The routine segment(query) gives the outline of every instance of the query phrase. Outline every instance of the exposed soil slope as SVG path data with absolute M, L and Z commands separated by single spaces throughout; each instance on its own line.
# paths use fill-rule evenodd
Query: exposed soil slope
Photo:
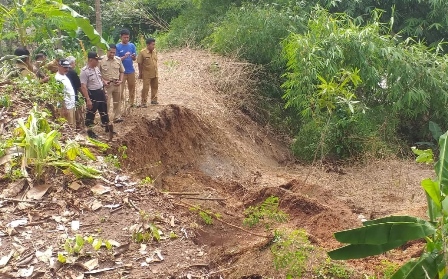
M 419 185 L 420 180 L 433 174 L 430 168 L 407 161 L 392 160 L 373 162 L 362 166 L 344 167 L 343 174 L 333 172 L 324 166 L 314 167 L 295 164 L 287 144 L 278 140 L 268 127 L 261 127 L 248 114 L 247 108 L 253 107 L 251 89 L 255 83 L 253 66 L 213 55 L 203 51 L 185 49 L 171 52 L 161 52 L 159 56 L 160 85 L 159 90 L 159 105 L 129 110 L 125 122 L 116 125 L 117 137 L 109 154 L 116 154 L 120 146 L 127 145 L 127 158 L 121 160 L 121 170 L 110 169 L 101 161 L 105 178 L 112 182 L 120 174 L 129 175 L 134 183 L 148 176 L 155 180 L 153 186 L 111 187 L 110 192 L 92 197 L 91 188 L 102 181 L 83 181 L 84 187 L 78 190 L 64 187 L 72 182 L 56 178 L 51 180 L 52 186 L 41 203 L 34 203 L 19 207 L 15 202 L 0 203 L 2 227 L 13 220 L 26 217 L 31 224 L 19 229 L 14 238 L 5 235 L 0 243 L 1 257 L 14 248 L 18 242 L 26 249 L 4 270 L 4 274 L 15 275 L 20 268 L 18 264 L 28 254 L 52 246 L 55 251 L 61 251 L 64 240 L 62 234 L 74 237 L 75 233 L 116 240 L 121 244 L 130 243 L 129 249 L 116 256 L 103 250 L 84 259 L 100 258 L 99 268 L 114 267 L 111 271 L 95 274 L 95 278 L 284 278 L 284 273 L 274 269 L 272 255 L 269 250 L 270 239 L 262 227 L 243 230 L 215 220 L 213 225 L 204 225 L 199 217 L 188 209 L 193 205 L 220 214 L 225 222 L 242 227 L 244 209 L 261 202 L 272 195 L 280 198 L 280 208 L 290 215 L 288 222 L 279 226 L 280 230 L 305 229 L 309 240 L 316 247 L 318 255 L 339 246 L 331 235 L 336 231 L 360 225 L 359 214 L 369 219 L 395 213 L 410 214 L 424 216 L 425 199 Z M 130 227 L 139 222 L 140 211 L 145 211 L 167 238 L 159 242 L 149 242 L 145 248 L 131 241 Z M 381 258 L 353 262 L 352 266 L 361 273 L 377 273 L 376 265 L 385 257 L 398 263 L 419 254 L 419 243 L 397 250 Z M 66 265 L 54 271 L 38 260 L 32 263 L 40 272 L 38 278 L 74 278 L 85 270 L 80 265 Z M 321 265 L 317 255 L 301 278 L 313 278 L 312 270 Z M 118 211 L 104 207 L 93 210 L 92 204 L 99 201 L 104 205 L 118 204 L 122 206 Z M 164 261 L 150 261 L 154 250 L 162 251 Z M 71 220 L 81 221 L 80 231 L 75 232 L 69 230 Z M 177 235 L 178 239 L 169 239 L 170 231 Z M 178 192 L 198 194 L 181 196 Z M 66 231 L 59 231 L 61 221 Z M 0 189 L 7 188 L 7 183 L 2 183 Z

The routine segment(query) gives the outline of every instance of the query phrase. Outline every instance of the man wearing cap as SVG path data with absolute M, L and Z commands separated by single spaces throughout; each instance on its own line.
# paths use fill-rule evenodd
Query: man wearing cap
M 80 73 L 81 89 L 83 95 L 86 99 L 87 110 L 85 124 L 87 127 L 87 135 L 92 138 L 97 138 L 97 136 L 92 129 L 94 122 L 96 111 L 98 110 L 102 124 L 106 127 L 106 130 L 109 134 L 109 140 L 112 140 L 113 134 L 113 125 L 109 121 L 107 110 L 107 100 L 106 95 L 103 89 L 105 82 L 101 75 L 99 68 L 97 67 L 101 59 L 96 52 L 88 52 L 88 61 L 86 66 L 82 68 Z
M 109 109 L 108 113 L 110 116 L 110 111 L 112 106 L 111 101 L 113 101 L 113 111 L 114 115 L 113 122 L 116 123 L 122 122 L 121 109 L 121 86 L 125 70 L 122 63 L 121 59 L 119 57 L 115 56 L 116 52 L 116 44 L 110 44 L 107 54 L 103 56 L 99 66 L 101 74 L 103 78 L 106 82 L 105 86 L 105 90 L 108 96 L 107 104 Z
M 155 49 L 155 39 L 151 38 L 147 38 L 146 43 L 147 47 L 141 51 L 138 55 L 137 60 L 139 71 L 139 79 L 143 79 L 143 87 L 141 92 L 142 96 L 142 107 L 147 107 L 147 103 L 149 88 L 151 88 L 151 104 L 158 104 L 157 98 L 158 88 L 158 70 L 157 63 L 158 59 L 157 57 L 157 53 Z
M 116 45 L 117 55 L 122 61 L 123 65 L 125 69 L 124 74 L 123 85 L 121 89 L 121 98 L 124 102 L 124 88 L 126 83 L 127 83 L 129 94 L 129 101 L 131 107 L 135 107 L 135 85 L 136 87 L 135 70 L 132 62 L 136 60 L 136 48 L 134 44 L 130 42 L 130 31 L 126 29 L 122 29 L 120 33 L 121 42 Z
M 63 97 L 63 101 L 60 108 L 60 115 L 65 118 L 70 126 L 74 128 L 75 126 L 75 92 L 69 79 L 66 75 L 70 67 L 70 63 L 65 59 L 61 59 L 58 63 L 58 70 L 55 76 L 55 80 L 63 84 L 63 91 L 64 95 Z

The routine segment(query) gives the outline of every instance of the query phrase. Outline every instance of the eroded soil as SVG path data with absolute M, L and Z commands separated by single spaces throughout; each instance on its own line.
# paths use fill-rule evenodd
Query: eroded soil
M 331 236 L 336 231 L 361 225 L 359 214 L 368 219 L 394 214 L 409 214 L 425 217 L 425 198 L 419 186 L 420 179 L 432 176 L 432 169 L 411 162 L 393 159 L 370 162 L 366 165 L 341 167 L 344 172 L 334 172 L 323 166 L 304 166 L 295 164 L 286 143 L 278 140 L 268 127 L 261 127 L 239 109 L 250 97 L 251 72 L 245 65 L 201 51 L 185 49 L 160 53 L 160 69 L 159 105 L 129 110 L 125 122 L 115 125 L 118 135 L 112 144 L 113 149 L 99 156 L 116 153 L 119 147 L 125 145 L 127 158 L 121 158 L 121 169 L 113 168 L 103 161 L 97 164 L 104 169 L 104 177 L 111 182 L 86 180 L 78 182 L 84 186 L 77 190 L 70 188 L 73 180 L 56 175 L 51 187 L 41 201 L 30 203 L 4 200 L 0 202 L 2 212 L 0 223 L 4 233 L 0 240 L 0 258 L 13 250 L 19 250 L 3 269 L 4 276 L 17 276 L 17 272 L 33 266 L 33 278 L 284 278 L 284 271 L 275 270 L 269 248 L 270 235 L 263 227 L 251 228 L 243 227 L 244 209 L 261 202 L 270 196 L 280 197 L 280 206 L 290 217 L 287 223 L 279 225 L 279 230 L 306 229 L 309 240 L 321 254 L 340 245 Z M 91 259 L 99 259 L 99 264 L 93 270 L 110 267 L 115 269 L 90 275 L 86 274 L 86 266 L 66 264 L 49 269 L 50 262 L 34 257 L 28 262 L 22 263 L 26 257 L 52 247 L 51 257 L 56 257 L 58 251 L 64 251 L 63 244 L 67 236 L 72 237 L 77 234 L 116 241 L 122 246 L 108 250 L 104 247 L 86 254 L 76 262 L 84 263 Z M 415 243 L 382 256 L 348 263 L 359 272 L 352 278 L 367 274 L 379 274 L 378 266 L 383 259 L 400 263 L 418 255 L 422 247 L 420 243 Z M 163 233 L 161 242 L 151 241 L 143 247 L 132 240 L 130 228 L 140 220 L 142 210 Z M 205 225 L 197 215 L 189 210 L 194 205 L 221 215 L 224 223 L 214 219 L 213 225 Z M 9 222 L 26 217 L 28 224 L 19 227 L 9 236 L 6 226 Z M 110 192 L 94 196 L 91 189 L 95 184 L 110 187 Z M 312 265 L 320 265 L 311 258 L 310 267 L 301 278 L 316 278 Z M 129 176 L 125 186 L 116 187 L 117 176 Z M 140 180 L 150 176 L 154 180 L 153 184 L 139 185 Z M 93 210 L 91 205 L 121 205 L 113 209 L 103 207 Z M 80 229 L 75 231 L 71 229 L 71 221 L 80 221 Z M 153 253 L 157 250 L 161 252 L 163 260 Z

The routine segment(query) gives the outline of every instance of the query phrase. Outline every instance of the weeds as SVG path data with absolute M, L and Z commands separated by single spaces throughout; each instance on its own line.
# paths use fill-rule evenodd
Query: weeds
M 261 221 L 267 230 L 269 229 L 273 222 L 279 222 L 279 223 L 287 221 L 288 215 L 284 212 L 279 209 L 279 198 L 274 196 L 270 196 L 264 201 L 259 205 L 255 206 L 251 206 L 244 211 L 244 214 L 246 217 L 243 222 L 243 224 L 248 226 L 253 227 L 257 226 Z
M 150 177 L 148 176 L 146 177 L 140 181 L 140 185 L 144 185 L 153 183 L 155 181 Z
M 114 166 L 116 168 L 120 168 L 121 166 L 120 160 L 119 160 L 118 156 L 111 154 L 109 154 L 104 158 L 105 162 L 112 166 Z
M 199 206 L 195 206 L 190 208 L 190 211 L 195 212 L 196 212 L 203 222 L 207 225 L 213 225 L 213 220 L 214 218 L 219 219 L 222 217 L 219 213 L 215 213 L 209 210 L 205 210 L 203 209 Z
M 315 271 L 317 278 L 322 279 L 348 279 L 352 278 L 354 272 L 343 265 L 335 263 L 329 258 L 326 258 L 325 262 L 322 263 Z
M 100 238 L 95 238 L 91 235 L 83 237 L 83 236 L 78 234 L 73 238 L 67 238 L 64 245 L 64 253 L 58 253 L 58 261 L 62 263 L 73 263 L 81 256 L 85 255 L 87 247 L 86 244 L 89 244 L 91 248 L 95 251 L 97 251 L 104 245 L 109 252 L 114 248 L 109 240 L 104 241 Z
M 162 231 L 154 224 L 154 221 L 161 219 L 156 216 L 152 217 L 145 211 L 140 211 L 139 223 L 134 225 L 130 227 L 130 231 L 132 234 L 132 240 L 137 243 L 149 242 L 153 240 L 157 241 L 157 242 L 161 240 Z
M 10 96 L 8 95 L 2 95 L 4 96 L 0 96 L 0 107 L 6 108 L 10 107 L 12 103 L 10 99 Z
M 271 247 L 271 251 L 274 257 L 274 265 L 277 270 L 284 270 L 286 273 L 286 278 L 301 278 L 303 272 L 304 272 L 307 265 L 307 260 L 310 254 L 315 248 L 310 244 L 305 231 L 303 230 L 295 230 L 288 234 L 276 231 L 273 245 Z

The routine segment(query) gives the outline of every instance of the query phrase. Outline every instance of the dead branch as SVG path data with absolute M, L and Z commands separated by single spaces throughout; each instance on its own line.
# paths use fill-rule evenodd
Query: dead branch
M 265 235 L 254 233 L 243 228 L 232 224 L 225 221 L 221 219 L 217 218 L 214 218 L 224 224 L 229 226 L 235 228 L 252 235 L 265 238 L 271 238 L 271 236 L 269 235 Z M 174 204 L 188 209 L 193 208 L 194 208 L 204 213 L 209 214 L 209 213 L 202 209 L 197 206 L 192 205 L 183 201 L 179 201 L 184 204 L 182 204 L 174 203 Z

